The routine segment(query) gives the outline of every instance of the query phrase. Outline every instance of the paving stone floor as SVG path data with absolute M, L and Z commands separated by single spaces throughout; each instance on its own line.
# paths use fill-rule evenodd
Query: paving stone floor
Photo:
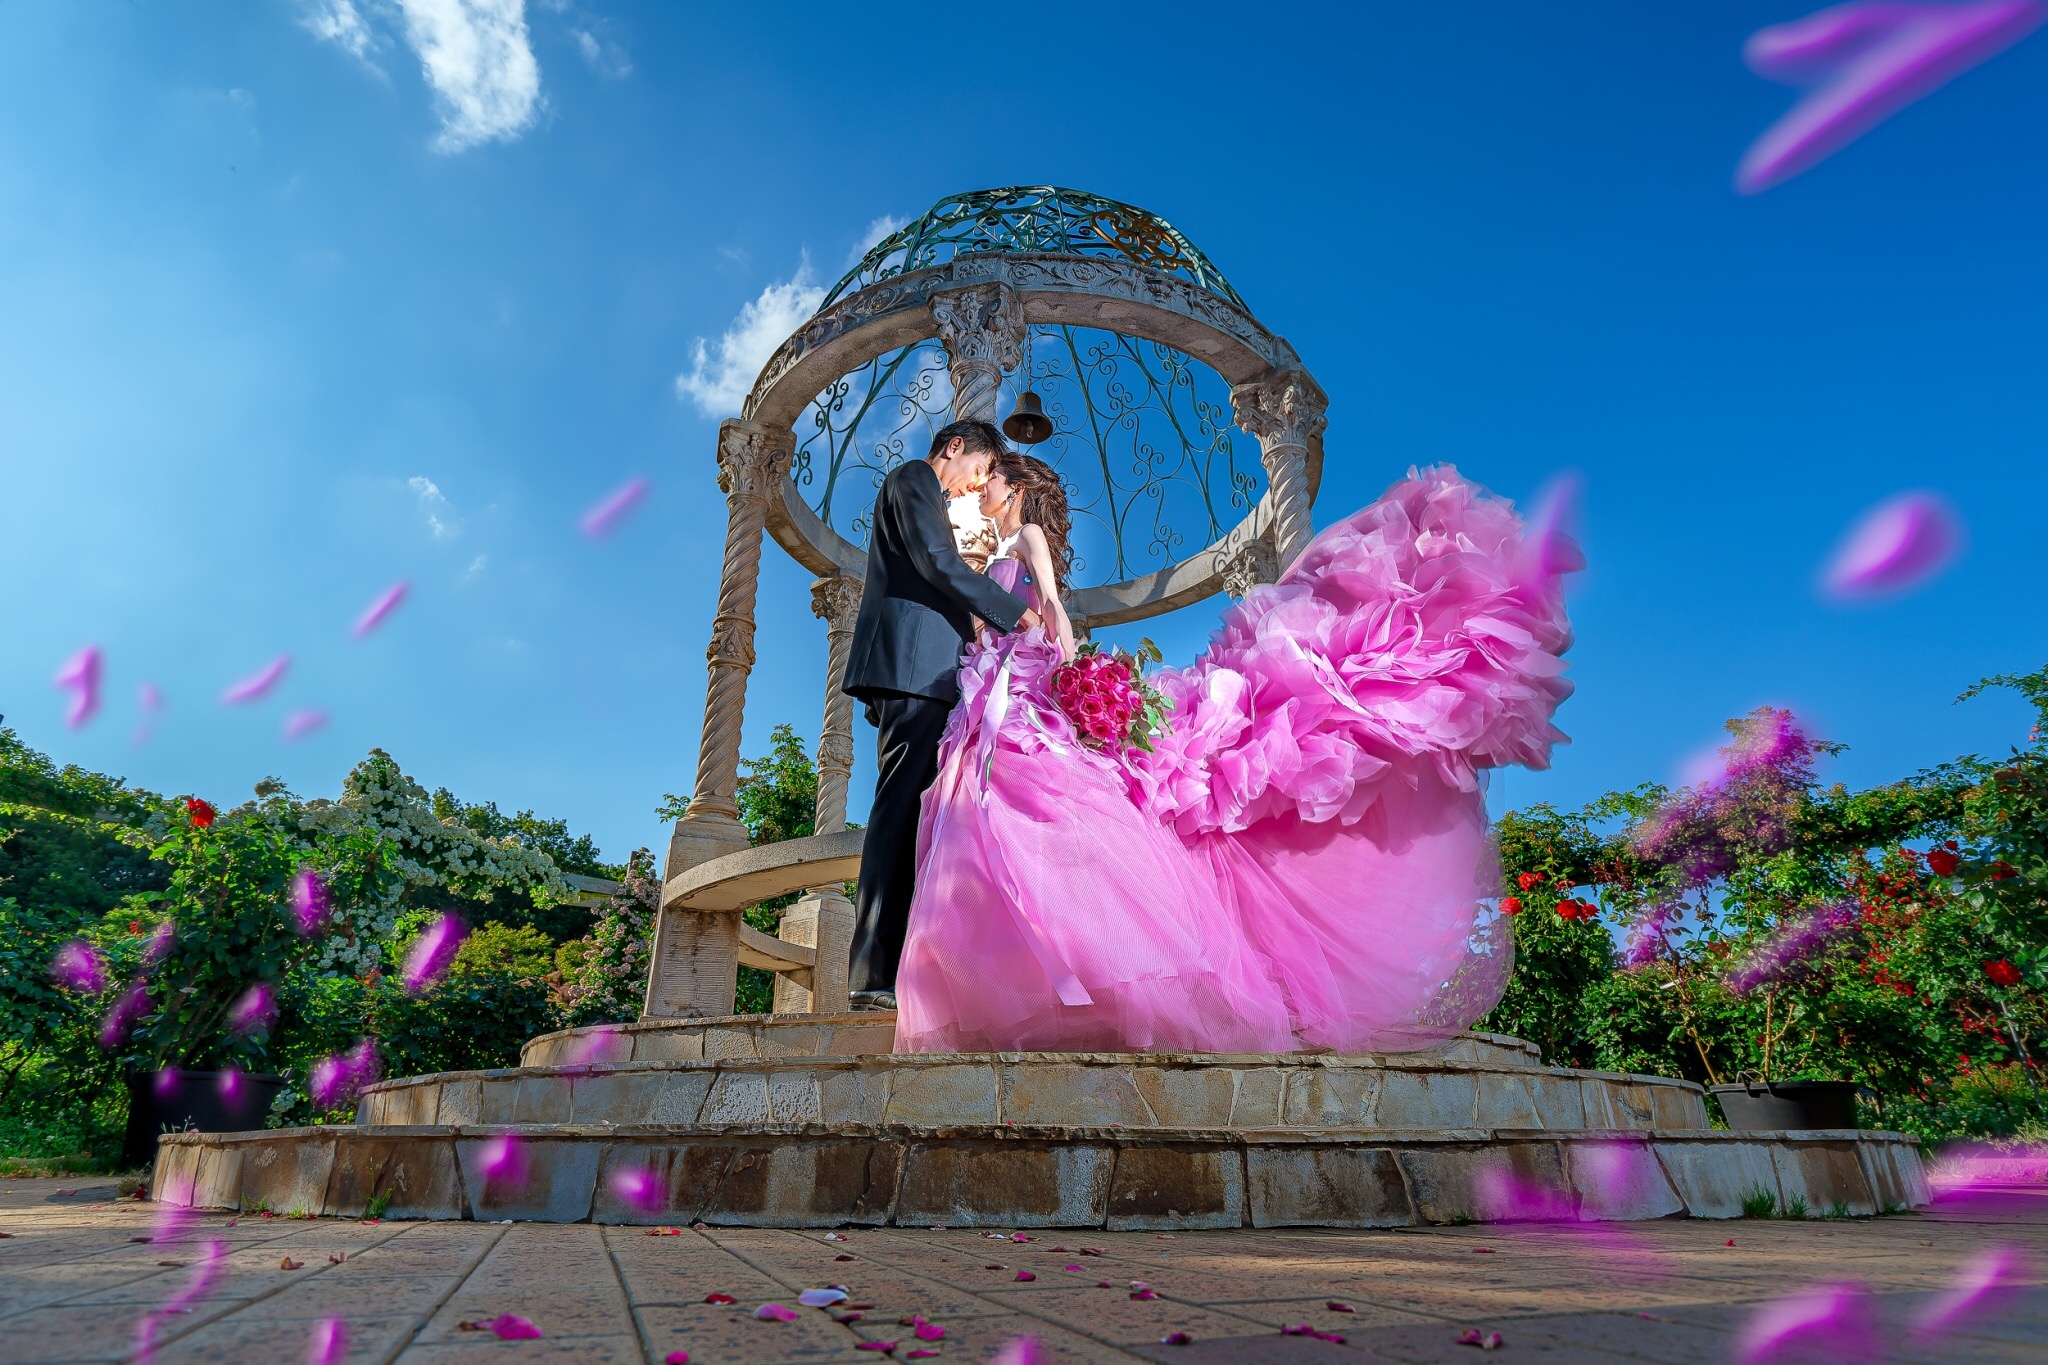
M 1990 1212 L 1837 1222 L 1681 1221 L 1574 1228 L 1475 1226 L 1365 1231 L 1289 1230 L 1153 1233 L 1032 1233 L 1032 1242 L 995 1241 L 974 1230 L 847 1230 L 843 1242 L 816 1231 L 716 1229 L 656 1237 L 643 1228 L 200 1216 L 176 1243 L 151 1243 L 155 1206 L 118 1198 L 112 1183 L 79 1178 L 0 1181 L 0 1362 L 135 1360 L 139 1322 L 189 1285 L 210 1238 L 226 1253 L 217 1282 L 186 1311 L 160 1318 L 154 1362 L 302 1362 L 319 1320 L 346 1320 L 350 1361 L 516 1365 L 516 1361 L 658 1362 L 685 1350 L 694 1365 L 765 1365 L 891 1359 L 859 1343 L 898 1340 L 894 1360 L 922 1346 L 941 1360 L 985 1361 L 1017 1335 L 1035 1336 L 1051 1361 L 1269 1365 L 1297 1362 L 1511 1360 L 1720 1362 L 1731 1358 L 1736 1333 L 1761 1302 L 1825 1281 L 1860 1283 L 1899 1360 L 2048 1360 L 2048 1190 L 2018 1195 Z M 1944 1341 L 1907 1348 L 1904 1324 L 1978 1251 L 2001 1244 L 2020 1248 L 2029 1265 L 2019 1294 Z M 811 1308 L 785 1324 L 755 1320 L 752 1309 L 827 1283 L 843 1283 L 866 1308 L 854 1323 Z M 461 1325 L 503 1313 L 524 1315 L 545 1333 L 540 1340 L 504 1341 Z M 946 1328 L 934 1349 L 898 1322 L 914 1313 Z M 1497 1356 L 1455 1343 L 1471 1327 L 1503 1336 Z M 1283 1335 L 1280 1327 L 1305 1323 L 1344 1342 Z M 1132 1280 L 1152 1285 L 1157 1299 L 1132 1299 Z M 736 1307 L 706 1304 L 710 1293 L 734 1295 Z M 1192 1344 L 1162 1344 L 1176 1330 Z

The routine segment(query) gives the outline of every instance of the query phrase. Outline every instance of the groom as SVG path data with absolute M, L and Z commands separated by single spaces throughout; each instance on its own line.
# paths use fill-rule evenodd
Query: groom
M 914 887 L 921 795 L 936 777 L 938 746 L 958 693 L 957 674 L 962 647 L 972 638 L 974 617 L 1003 632 L 1040 623 L 1022 601 L 964 563 L 957 549 L 946 501 L 986 483 L 993 457 L 1004 447 L 994 425 L 963 419 L 936 433 L 927 460 L 906 462 L 887 474 L 874 503 L 865 583 L 842 690 L 865 703 L 867 718 L 878 727 L 878 780 L 864 839 L 848 980 L 855 1008 L 895 1009 L 894 989 Z

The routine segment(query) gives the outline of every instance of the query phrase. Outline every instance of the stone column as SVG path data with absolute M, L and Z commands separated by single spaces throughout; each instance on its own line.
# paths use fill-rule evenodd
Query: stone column
M 929 306 L 948 356 L 950 374 L 954 387 L 953 415 L 956 420 L 973 418 L 996 423 L 1002 376 L 1020 363 L 1024 329 L 1022 302 L 1008 283 L 991 281 L 933 294 Z
M 818 787 L 813 830 L 819 835 L 845 830 L 848 787 L 854 758 L 853 699 L 839 688 L 848 660 L 863 584 L 848 576 L 818 578 L 812 586 L 812 608 L 828 626 L 828 660 L 825 705 L 816 761 Z M 814 948 L 817 958 L 807 987 L 784 973 L 776 976 L 773 1008 L 776 1013 L 840 1013 L 848 1009 L 848 969 L 855 910 L 837 884 L 812 889 L 784 914 L 777 933 L 782 940 Z
M 1320 435 L 1326 425 L 1327 397 L 1313 379 L 1302 370 L 1277 371 L 1235 387 L 1231 392 L 1237 423 L 1259 439 L 1276 513 L 1272 533 L 1278 571 L 1284 571 L 1308 544 L 1312 534 L 1306 466 L 1307 441 Z
M 1225 592 L 1234 599 L 1242 600 L 1253 586 L 1278 582 L 1278 558 L 1271 543 L 1262 537 L 1247 542 L 1224 564 L 1221 573 Z
M 730 419 L 721 424 L 718 449 L 719 486 L 727 494 L 729 519 L 711 642 L 704 721 L 692 800 L 673 830 L 663 874 L 665 882 L 690 867 L 749 845 L 734 799 L 747 685 L 754 658 L 754 614 L 762 539 L 769 497 L 777 496 L 793 455 L 793 433 Z M 739 916 L 728 913 L 703 915 L 663 910 L 659 916 L 644 1012 L 645 1018 L 731 1013 L 736 985 Z

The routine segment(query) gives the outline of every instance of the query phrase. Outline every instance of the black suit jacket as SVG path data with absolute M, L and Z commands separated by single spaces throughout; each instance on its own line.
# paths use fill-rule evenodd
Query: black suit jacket
M 974 632 L 970 617 L 976 615 L 1000 631 L 1014 630 L 1026 608 L 1024 602 L 966 564 L 958 552 L 941 483 L 927 460 L 911 460 L 887 474 L 873 507 L 865 584 L 842 691 L 862 699 L 886 692 L 950 700 L 958 696 L 957 672 L 961 651 Z

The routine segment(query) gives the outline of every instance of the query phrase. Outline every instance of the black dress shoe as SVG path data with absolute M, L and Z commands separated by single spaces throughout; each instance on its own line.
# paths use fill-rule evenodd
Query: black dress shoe
M 849 993 L 851 1006 L 854 1010 L 894 1011 L 898 1008 L 896 994 L 889 990 L 863 990 Z

